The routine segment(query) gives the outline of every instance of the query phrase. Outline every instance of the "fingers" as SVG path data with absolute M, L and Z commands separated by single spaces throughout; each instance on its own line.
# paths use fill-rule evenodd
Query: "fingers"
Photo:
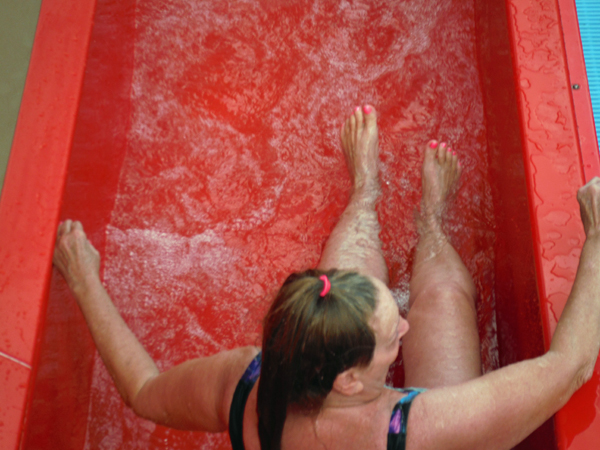
M 591 180 L 585 185 L 580 189 L 591 188 L 595 190 L 596 189 L 600 188 L 600 179 L 599 177 L 595 177 Z
M 69 218 L 63 222 L 60 222 L 58 227 L 57 234 L 59 238 L 63 235 L 69 232 L 70 232 L 72 226 L 72 222 Z
M 58 225 L 56 245 L 53 256 L 53 263 L 66 280 L 70 288 L 74 291 L 99 276 L 100 264 L 100 254 L 88 239 L 85 233 L 81 222 L 68 219 Z M 94 274 L 94 278 L 89 276 Z
M 599 233 L 600 233 L 600 178 L 595 177 L 577 191 L 577 199 L 580 205 L 580 213 L 585 232 L 588 238 Z
M 70 230 L 71 226 L 71 220 L 67 220 L 63 222 L 60 222 L 57 231 L 56 239 L 55 244 L 55 249 L 59 244 L 61 240 L 68 232 L 67 230 L 71 231 Z
M 63 222 L 59 223 L 56 239 L 55 246 L 55 253 L 61 247 L 68 246 L 71 241 L 71 243 L 78 240 L 82 240 L 87 242 L 91 245 L 87 239 L 87 237 L 84 231 L 83 226 L 80 221 L 73 221 L 68 219 Z
M 600 177 L 595 177 L 579 189 L 577 193 L 577 198 L 580 203 L 585 202 L 592 201 L 592 203 L 595 199 L 597 202 L 600 195 Z
M 84 232 L 83 226 L 82 226 L 81 222 L 77 221 L 72 221 L 71 219 L 67 219 L 63 222 L 60 222 L 57 231 L 57 237 L 59 238 L 66 234 L 68 234 L 75 230 L 79 231 Z

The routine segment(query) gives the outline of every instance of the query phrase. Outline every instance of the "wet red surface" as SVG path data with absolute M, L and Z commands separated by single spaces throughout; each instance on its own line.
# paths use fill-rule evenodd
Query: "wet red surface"
M 379 209 L 386 258 L 390 267 L 392 291 L 405 307 L 412 252 L 417 238 L 412 220 L 420 197 L 420 166 L 423 144 L 432 137 L 452 143 L 465 165 L 464 184 L 448 217 L 448 227 L 469 268 L 474 272 L 480 296 L 479 307 L 485 369 L 497 367 L 493 293 L 494 222 L 490 193 L 483 110 L 475 53 L 473 6 L 444 0 L 426 5 L 375 3 L 361 5 L 332 2 L 300 2 L 286 6 L 173 2 L 144 2 L 137 5 L 134 59 L 131 87 L 131 118 L 115 201 L 106 231 L 104 282 L 127 321 L 162 368 L 199 356 L 240 345 L 259 344 L 260 321 L 276 289 L 289 273 L 317 265 L 322 247 L 347 201 L 349 182 L 338 140 L 339 126 L 356 104 L 371 103 L 380 110 L 383 196 Z M 228 448 L 228 437 L 175 432 L 135 418 L 121 401 L 99 359 L 93 369 L 86 444 L 94 448 Z M 395 383 L 402 384 L 402 368 L 394 369 Z
M 2 401 L 2 408 L 0 408 L 0 437 L 0 447 L 8 449 L 17 448 L 21 431 L 24 404 L 23 399 L 26 395 L 27 387 L 30 381 L 31 373 L 30 369 L 18 361 L 6 359 L 3 354 L 0 358 L 0 380 L 3 386 L 7 388 L 0 397 Z
M 417 237 L 413 221 L 420 195 L 420 168 L 423 146 L 431 137 L 450 142 L 465 166 L 462 186 L 447 216 L 447 231 L 475 278 L 484 369 L 489 370 L 542 351 L 531 238 L 517 118 L 517 98 L 500 95 L 499 86 L 512 92 L 512 71 L 495 70 L 498 60 L 482 60 L 491 73 L 481 77 L 477 58 L 495 45 L 481 36 L 480 17 L 497 13 L 464 1 L 338 3 L 332 1 L 239 3 L 168 1 L 121 2 L 101 0 L 98 5 L 62 216 L 80 219 L 103 254 L 103 279 L 122 315 L 163 370 L 191 358 L 242 345 L 259 343 L 262 317 L 279 285 L 290 272 L 316 266 L 323 246 L 346 203 L 350 185 L 338 140 L 339 126 L 356 105 L 370 103 L 379 110 L 383 198 L 378 206 L 385 254 L 390 270 L 392 291 L 405 312 L 413 251 Z M 230 448 L 227 435 L 178 432 L 139 419 L 123 404 L 99 358 L 95 357 L 81 318 L 61 279 L 54 277 L 30 420 L 30 425 L 25 448 L 35 448 L 53 441 L 59 448 L 128 449 Z M 392 369 L 391 384 L 403 385 L 401 358 Z M 504 67 L 511 67 L 510 55 L 504 51 Z M 536 170 L 546 167 L 542 157 L 535 161 Z
M 522 126 L 527 137 L 523 142 L 524 158 L 534 242 L 534 247 L 545 342 L 547 348 L 570 292 L 575 277 L 582 245 L 585 238 L 579 217 L 578 205 L 574 194 L 578 188 L 594 176 L 600 175 L 598 154 L 589 117 L 577 123 L 575 116 L 585 112 L 582 96 L 586 95 L 587 85 L 582 91 L 582 95 L 574 94 L 571 85 L 579 82 L 585 71 L 579 58 L 579 68 L 574 63 L 581 51 L 573 52 L 574 38 L 579 32 L 572 21 L 575 5 L 567 0 L 561 1 L 559 9 L 542 0 L 512 0 L 507 2 L 512 20 L 509 25 L 515 62 L 515 79 L 520 91 L 518 99 Z M 600 424 L 598 413 L 600 405 L 598 365 L 593 377 L 555 416 L 557 446 L 562 449 L 583 450 L 597 447 Z M 563 53 L 570 48 L 568 69 Z

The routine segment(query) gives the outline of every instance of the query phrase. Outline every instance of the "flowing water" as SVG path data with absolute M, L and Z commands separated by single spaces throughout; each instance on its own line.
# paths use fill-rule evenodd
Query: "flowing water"
M 261 320 L 277 289 L 289 273 L 316 266 L 324 244 L 345 206 L 350 184 L 339 142 L 339 127 L 357 105 L 369 103 L 379 110 L 382 194 L 378 209 L 385 255 L 390 271 L 392 292 L 406 313 L 412 257 L 417 237 L 413 218 L 420 199 L 420 170 L 424 145 L 431 137 L 451 143 L 465 167 L 460 190 L 447 214 L 447 230 L 475 279 L 484 370 L 498 367 L 493 294 L 494 229 L 483 106 L 476 58 L 473 3 L 460 0 L 402 1 L 225 1 L 141 0 L 137 3 L 135 53 L 132 87 L 132 110 L 127 152 L 120 175 L 117 197 L 106 237 L 105 282 L 121 313 L 162 370 L 189 359 L 242 345 L 260 345 Z M 100 359 L 95 360 L 86 444 L 87 449 L 172 449 L 229 448 L 228 434 L 214 435 L 173 431 L 134 417 L 120 399 Z M 401 357 L 390 374 L 390 384 L 403 384 Z

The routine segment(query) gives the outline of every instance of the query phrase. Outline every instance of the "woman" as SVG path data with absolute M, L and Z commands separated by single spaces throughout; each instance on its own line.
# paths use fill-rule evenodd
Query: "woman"
M 388 448 L 427 449 L 510 449 L 556 412 L 591 375 L 600 346 L 600 282 L 597 273 L 600 263 L 600 179 L 596 178 L 577 193 L 587 237 L 574 287 L 546 355 L 481 375 L 475 304 L 475 288 L 468 272 L 442 230 L 442 213 L 462 170 L 455 154 L 445 143 L 429 142 L 424 150 L 423 187 L 418 243 L 411 282 L 408 319 L 402 318 L 387 286 L 387 268 L 382 255 L 375 204 L 379 196 L 377 114 L 372 106 L 358 107 L 341 128 L 342 145 L 353 183 L 351 198 L 325 247 L 318 269 L 288 277 L 265 318 L 262 353 L 255 347 L 240 348 L 184 363 L 162 374 L 118 314 L 99 279 L 99 255 L 86 238 L 80 223 L 67 221 L 59 225 L 54 263 L 65 277 L 80 306 L 102 358 L 125 402 L 139 415 L 170 427 L 218 432 L 229 429 L 234 449 L 256 450 L 315 448 L 340 449 Z M 395 390 L 384 386 L 389 365 L 395 360 L 402 337 L 406 384 L 428 390 Z

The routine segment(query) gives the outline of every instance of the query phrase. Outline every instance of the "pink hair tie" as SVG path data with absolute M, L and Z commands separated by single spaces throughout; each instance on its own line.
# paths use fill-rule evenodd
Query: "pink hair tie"
M 331 287 L 330 281 L 326 275 L 322 275 L 318 278 L 323 281 L 324 285 L 324 286 L 320 294 L 320 297 L 324 297 L 329 291 Z

